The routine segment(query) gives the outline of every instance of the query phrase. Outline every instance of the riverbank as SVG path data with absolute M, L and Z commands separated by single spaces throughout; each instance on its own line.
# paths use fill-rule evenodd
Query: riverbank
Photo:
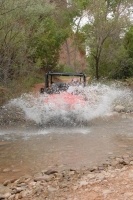
M 123 157 L 112 158 L 110 162 L 107 162 L 100 166 L 78 170 L 72 169 L 67 170 L 59 171 L 55 169 L 50 169 L 41 172 L 32 176 L 27 175 L 19 178 L 19 179 L 6 180 L 0 186 L 0 199 L 4 199 L 15 200 L 19 199 L 28 200 L 45 200 L 43 199 L 52 200 L 66 200 L 64 199 L 71 200 L 105 200 L 103 199 L 110 200 L 110 199 L 117 200 L 132 200 L 133 198 L 132 184 L 133 178 L 133 156 L 124 155 Z

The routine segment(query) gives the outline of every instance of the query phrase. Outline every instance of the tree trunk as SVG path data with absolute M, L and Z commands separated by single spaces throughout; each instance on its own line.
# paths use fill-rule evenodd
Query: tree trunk
M 94 59 L 96 60 L 96 67 L 95 65 L 96 69 L 96 79 L 99 80 L 99 58 Z
M 67 55 L 67 63 L 70 67 L 71 63 L 70 54 L 68 41 L 66 40 L 65 42 Z

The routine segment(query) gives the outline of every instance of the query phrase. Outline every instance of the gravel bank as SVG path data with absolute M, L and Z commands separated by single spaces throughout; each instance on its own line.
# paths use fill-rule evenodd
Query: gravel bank
M 78 170 L 72 169 L 61 171 L 54 169 L 48 169 L 47 171 L 43 171 L 33 176 L 28 176 L 28 175 L 21 177 L 18 179 L 7 180 L 3 183 L 0 184 L 0 199 L 13 200 L 23 199 L 24 200 L 45 200 L 43 199 L 52 200 L 66 200 L 64 199 L 71 200 L 111 200 L 109 199 L 117 200 L 133 200 L 133 189 L 132 191 L 133 183 L 132 185 L 133 179 L 133 156 L 124 155 L 123 157 L 116 157 L 111 159 L 105 163 L 101 166 L 91 168 Z

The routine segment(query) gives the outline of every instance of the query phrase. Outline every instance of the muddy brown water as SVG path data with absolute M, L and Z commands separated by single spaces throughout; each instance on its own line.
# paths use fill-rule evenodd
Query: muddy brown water
M 109 157 L 114 156 L 119 156 L 127 154 L 133 154 L 133 114 L 121 114 L 108 117 L 102 118 L 104 119 L 99 119 L 89 122 L 88 126 L 79 128 L 62 127 L 44 128 L 39 127 L 34 129 L 33 128 L 7 127 L 1 127 L 0 132 L 0 183 L 7 179 L 16 178 L 23 175 L 28 174 L 33 174 L 43 170 L 54 168 L 60 170 L 68 168 L 74 168 L 90 167 L 104 163 Z

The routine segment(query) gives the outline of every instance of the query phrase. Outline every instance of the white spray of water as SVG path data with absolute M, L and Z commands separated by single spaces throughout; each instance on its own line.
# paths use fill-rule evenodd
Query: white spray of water
M 45 98 L 50 97 L 48 94 L 39 94 L 35 96 L 36 95 L 30 94 L 23 94 L 20 98 L 14 99 L 9 102 L 9 105 L 13 105 L 22 109 L 25 114 L 25 118 L 28 119 L 35 121 L 37 123 L 45 124 L 50 123 L 57 120 L 58 122 L 62 121 L 70 123 L 73 119 L 74 122 L 75 120 L 79 122 L 88 121 L 95 118 L 104 116 L 108 114 L 113 111 L 113 109 L 114 105 L 123 104 L 127 105 L 127 102 L 133 105 L 133 100 L 131 96 L 131 91 L 127 89 L 122 89 L 118 88 L 115 86 L 109 86 L 102 84 L 94 84 L 96 85 L 91 85 L 86 87 L 76 86 L 70 86 L 67 92 L 78 96 L 78 93 L 79 94 L 84 97 L 85 101 L 85 103 L 83 104 L 79 102 L 72 106 L 63 101 L 59 94 L 57 97 L 56 102 L 52 100 L 52 96 L 51 95 L 51 100 L 47 102 L 45 102 Z

